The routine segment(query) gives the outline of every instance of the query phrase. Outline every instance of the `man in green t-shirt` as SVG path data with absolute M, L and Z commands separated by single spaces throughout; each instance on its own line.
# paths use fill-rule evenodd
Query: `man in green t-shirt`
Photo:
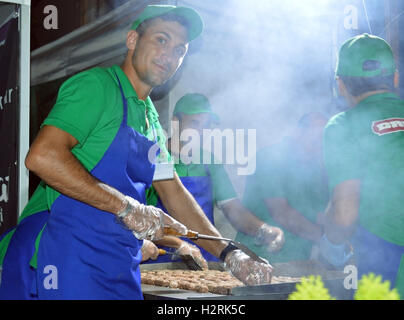
M 349 109 L 333 117 L 326 126 L 324 136 L 324 156 L 329 180 L 330 204 L 326 213 L 325 232 L 319 248 L 322 256 L 335 266 L 342 266 L 352 254 L 351 245 L 356 258 L 359 277 L 365 273 L 372 272 L 380 275 L 398 289 L 404 299 L 404 208 L 402 204 L 404 189 L 404 102 L 394 92 L 398 85 L 398 75 L 391 47 L 381 38 L 366 33 L 349 39 L 340 48 L 336 73 L 339 91 L 349 105 Z
M 165 227 L 170 227 L 180 234 L 186 234 L 187 228 L 206 234 L 221 236 L 217 229 L 205 219 L 204 213 L 182 185 L 177 175 L 172 180 L 153 181 L 155 158 L 151 152 L 157 142 L 160 147 L 160 157 L 169 157 L 165 149 L 157 114 L 149 95 L 153 88 L 166 82 L 178 69 L 187 53 L 189 42 L 199 36 L 203 28 L 202 19 L 196 11 L 189 8 L 163 5 L 150 5 L 144 10 L 133 23 L 126 37 L 127 55 L 122 66 L 107 68 L 94 68 L 71 77 L 60 89 L 56 103 L 34 141 L 26 158 L 26 166 L 43 180 L 26 208 L 15 233 L 6 239 L 10 244 L 4 258 L 0 298 L 29 299 L 32 292 L 42 299 L 142 299 L 139 264 L 142 259 L 143 240 L 163 238 Z M 240 250 L 226 251 L 227 242 L 202 241 L 200 245 L 216 256 L 221 256 L 235 276 L 250 284 L 268 282 L 272 271 L 269 265 L 255 262 Z M 156 207 L 146 205 L 145 191 L 152 183 L 172 218 Z M 18 260 L 21 247 L 13 246 L 17 242 L 23 245 L 25 236 L 30 239 L 23 248 L 24 254 L 35 253 L 30 265 L 36 266 L 36 272 L 32 275 L 28 260 L 13 264 L 15 256 Z M 46 223 L 44 227 L 33 226 L 32 219 L 40 215 L 39 225 Z
M 238 199 L 235 191 L 223 165 L 214 159 L 213 155 L 201 148 L 203 144 L 204 130 L 212 129 L 212 125 L 219 123 L 219 117 L 212 111 L 210 103 L 206 96 L 198 93 L 189 93 L 179 99 L 174 109 L 172 123 L 177 126 L 168 142 L 169 151 L 174 159 L 176 171 L 183 184 L 192 195 L 202 208 L 207 218 L 214 224 L 214 208 L 215 204 L 222 211 L 234 228 L 252 237 L 263 247 L 267 250 L 274 251 L 280 250 L 283 244 L 283 231 L 277 227 L 273 227 L 260 220 L 245 208 Z M 164 208 L 153 190 L 148 193 L 148 203 Z M 187 244 L 176 243 L 171 239 L 166 239 L 157 243 L 161 245 L 170 245 L 175 247 L 186 248 Z M 209 261 L 217 261 L 217 259 L 203 248 L 200 248 L 204 258 Z M 168 257 L 159 257 L 156 262 L 168 261 Z M 192 138 L 189 142 L 186 136 L 189 134 Z M 199 155 L 192 154 L 197 151 Z
M 322 228 L 317 222 L 317 216 L 324 211 L 328 201 L 327 183 L 322 158 L 322 131 L 327 121 L 326 117 L 318 112 L 311 112 L 301 117 L 296 128 L 292 134 L 286 137 L 280 142 L 262 149 L 256 154 L 256 173 L 247 178 L 243 199 L 243 204 L 260 219 L 272 225 L 276 225 L 284 230 L 285 236 L 285 243 L 281 251 L 271 252 L 256 244 L 253 238 L 240 232 L 237 235 L 236 240 L 243 242 L 270 261 L 281 263 L 300 260 L 307 260 L 311 258 L 312 248 L 320 239 L 322 234 Z

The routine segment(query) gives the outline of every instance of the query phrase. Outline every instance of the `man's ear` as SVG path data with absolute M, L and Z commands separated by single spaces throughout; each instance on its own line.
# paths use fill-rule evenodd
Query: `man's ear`
M 134 50 L 136 46 L 136 44 L 139 38 L 139 34 L 134 30 L 130 30 L 127 35 L 126 44 L 126 45 L 129 50 Z
M 399 72 L 397 69 L 394 74 L 394 86 L 396 89 L 399 88 L 400 79 Z
M 342 79 L 338 77 L 336 79 L 337 82 L 338 92 L 339 95 L 344 97 L 346 94 L 347 90 L 345 85 Z

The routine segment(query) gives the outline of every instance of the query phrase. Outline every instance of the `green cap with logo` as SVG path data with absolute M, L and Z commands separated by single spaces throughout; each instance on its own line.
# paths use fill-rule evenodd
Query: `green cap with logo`
M 386 41 L 379 37 L 365 33 L 349 39 L 341 46 L 339 53 L 336 71 L 336 76 L 365 77 L 386 76 L 394 74 L 396 68 L 393 51 Z
M 176 104 L 174 109 L 173 116 L 177 115 L 180 113 L 189 114 L 189 115 L 193 114 L 208 113 L 211 115 L 212 119 L 215 123 L 220 123 L 220 119 L 217 114 L 213 113 L 211 107 L 210 103 L 207 97 L 201 94 L 197 93 L 189 93 L 180 98 Z
M 203 27 L 203 21 L 200 15 L 193 9 L 187 7 L 183 7 L 168 5 L 148 5 L 144 10 L 133 23 L 130 30 L 136 30 L 139 25 L 144 21 L 148 19 L 157 17 L 168 13 L 172 13 L 179 16 L 185 18 L 189 26 L 188 31 L 188 35 L 189 41 L 191 41 L 198 37 L 202 33 Z

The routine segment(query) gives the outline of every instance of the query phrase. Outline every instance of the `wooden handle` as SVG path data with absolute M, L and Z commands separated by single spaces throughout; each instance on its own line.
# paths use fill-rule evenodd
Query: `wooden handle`
M 165 255 L 167 253 L 166 250 L 162 249 L 158 249 L 159 253 L 159 255 Z
M 169 227 L 164 227 L 164 234 L 167 235 L 177 236 L 181 236 L 181 234 L 180 234 L 175 230 Z
M 197 239 L 199 234 L 196 232 L 191 230 L 190 229 L 186 235 L 183 235 L 179 233 L 175 230 L 169 227 L 164 227 L 164 234 L 166 235 L 170 235 L 180 237 L 184 237 L 192 239 Z

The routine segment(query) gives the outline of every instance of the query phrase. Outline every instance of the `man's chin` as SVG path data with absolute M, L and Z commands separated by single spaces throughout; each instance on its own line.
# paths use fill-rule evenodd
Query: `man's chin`
M 156 79 L 152 79 L 149 81 L 149 85 L 153 87 L 154 89 L 154 87 L 158 87 L 164 85 L 169 79 L 170 78 L 166 79 L 164 79 L 158 78 L 160 79 L 154 78 Z

